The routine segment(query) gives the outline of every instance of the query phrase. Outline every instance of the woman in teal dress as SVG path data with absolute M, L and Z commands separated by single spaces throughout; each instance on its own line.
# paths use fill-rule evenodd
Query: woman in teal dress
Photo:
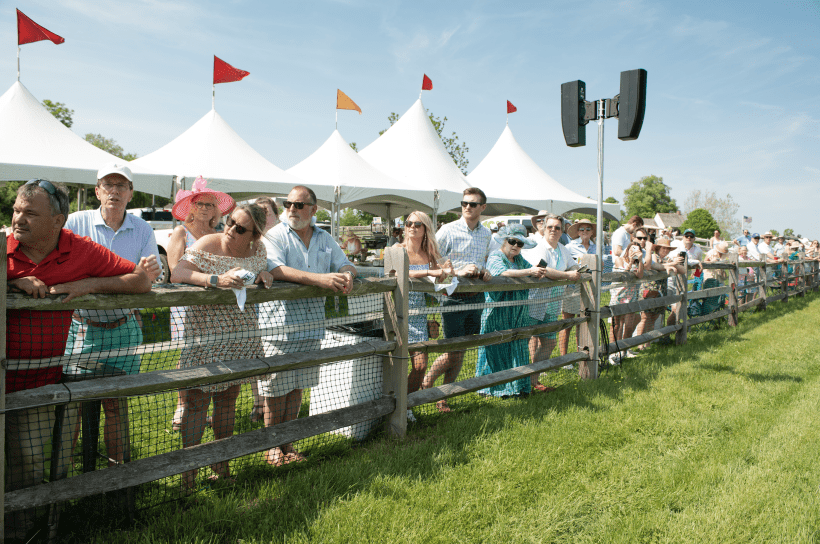
M 494 236 L 495 241 L 503 243 L 499 249 L 492 252 L 488 258 L 486 268 L 494 276 L 544 278 L 545 268 L 531 266 L 520 254 L 523 248 L 531 249 L 536 243 L 528 238 L 523 225 L 512 224 L 501 228 Z M 516 340 L 508 343 L 479 347 L 476 377 L 529 364 L 529 354 L 527 340 Z M 519 306 L 489 307 L 483 311 L 481 334 L 530 325 L 528 306 L 523 304 Z M 531 389 L 529 376 L 515 381 L 482 389 L 479 393 L 499 397 L 505 397 L 530 393 Z M 519 301 L 528 301 L 528 290 L 485 292 L 486 302 Z

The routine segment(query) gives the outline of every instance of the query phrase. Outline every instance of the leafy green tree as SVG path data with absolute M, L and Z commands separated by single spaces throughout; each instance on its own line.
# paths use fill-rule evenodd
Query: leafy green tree
M 775 229 L 771 229 L 770 231 L 775 239 L 776 238 L 779 236 L 779 231 Z
M 795 237 L 794 230 L 790 228 L 785 228 L 784 231 L 783 235 L 786 236 Z
M 18 189 L 25 181 L 10 181 L 0 188 L 0 225 L 10 226 L 13 206 L 16 199 L 16 194 Z
M 452 222 L 458 220 L 461 216 L 453 212 L 448 212 L 443 214 L 439 214 L 437 217 L 438 221 L 444 224 Z
M 679 210 L 675 200 L 670 195 L 671 188 L 664 183 L 662 177 L 651 175 L 640 178 L 624 191 L 624 214 L 626 218 L 636 215 L 643 218 L 651 218 L 657 213 L 671 213 Z
M 322 209 L 319 209 L 316 214 L 316 221 L 319 222 L 329 222 L 331 219 L 330 213 L 326 210 Z
M 358 153 L 358 150 L 356 142 L 352 142 L 349 144 L 352 149 Z
M 461 142 L 455 131 L 448 137 L 443 135 L 444 128 L 447 121 L 447 117 L 441 118 L 435 117 L 434 114 L 426 110 L 433 126 L 441 140 L 457 167 L 466 175 L 469 162 L 467 155 L 469 148 L 466 143 Z M 391 126 L 399 120 L 399 115 L 393 111 L 388 118 Z M 380 137 L 388 129 L 379 132 Z
M 73 125 L 73 121 L 72 117 L 75 110 L 68 109 L 65 104 L 58 102 L 53 102 L 50 100 L 46 99 L 42 101 L 43 106 L 62 123 L 69 128 Z
M 681 226 L 681 230 L 690 229 L 694 230 L 696 237 L 708 239 L 712 237 L 713 233 L 719 226 L 708 210 L 700 208 L 689 212 L 687 218 Z
M 122 147 L 116 143 L 115 139 L 110 139 L 105 137 L 100 134 L 87 133 L 84 138 L 88 142 L 97 147 L 109 153 L 127 161 L 131 161 L 136 159 L 138 155 L 131 153 L 125 153 Z
M 339 222 L 341 226 L 367 226 L 372 225 L 373 215 L 362 211 L 351 208 L 345 208 L 342 212 Z
M 741 232 L 738 229 L 738 222 L 735 217 L 739 209 L 739 204 L 735 203 L 731 195 L 727 194 L 725 198 L 718 197 L 715 192 L 695 190 L 692 190 L 684 203 L 684 210 L 686 213 L 699 208 L 708 210 L 717 223 L 724 239 L 732 239 Z

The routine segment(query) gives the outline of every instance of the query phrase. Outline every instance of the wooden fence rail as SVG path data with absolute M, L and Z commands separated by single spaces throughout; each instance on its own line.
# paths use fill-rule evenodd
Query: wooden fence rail
M 689 327 L 728 316 L 729 325 L 736 325 L 739 313 L 820 288 L 820 268 L 816 261 L 790 261 L 794 272 L 788 275 L 785 265 L 776 285 L 782 292 L 769 295 L 767 274 L 774 266 L 763 262 L 704 263 L 702 268 L 727 271 L 729 284 L 694 292 L 679 288 L 678 294 L 601 307 L 590 284 L 595 280 L 619 284 L 672 280 L 685 287 L 686 277 L 648 270 L 640 280 L 632 273 L 582 274 L 579 282 L 500 278 L 488 282 L 459 278 L 459 293 L 476 293 L 557 287 L 579 283 L 581 293 L 582 315 L 543 325 L 516 327 L 506 330 L 457 338 L 433 339 L 412 344 L 408 343 L 409 295 L 411 291 L 433 293 L 436 286 L 428 281 L 409 279 L 407 254 L 402 248 L 388 248 L 385 253 L 386 278 L 357 280 L 350 296 L 381 295 L 384 338 L 310 352 L 228 361 L 191 368 L 154 371 L 37 388 L 5 394 L 5 371 L 10 362 L 5 359 L 7 310 L 58 310 L 136 308 L 161 308 L 177 306 L 235 304 L 232 292 L 177 285 L 161 286 L 144 295 L 88 295 L 63 304 L 61 296 L 35 300 L 28 296 L 0 293 L 0 443 L 0 455 L 4 455 L 5 413 L 14 410 L 106 398 L 138 396 L 225 382 L 275 372 L 373 356 L 382 356 L 381 398 L 187 448 L 125 463 L 116 467 L 0 494 L 0 539 L 4 513 L 131 487 L 253 453 L 372 419 L 386 417 L 389 433 L 400 438 L 406 434 L 406 409 L 435 402 L 578 362 L 581 377 L 596 378 L 598 357 L 675 334 L 677 344 L 685 343 Z M 535 335 L 565 330 L 580 325 L 578 352 L 407 394 L 408 357 L 412 352 L 433 353 L 464 350 L 529 338 Z M 661 311 L 673 305 L 678 323 L 613 343 L 598 337 L 598 320 L 638 312 Z M 339 296 L 333 291 L 295 284 L 275 283 L 270 289 L 248 288 L 247 304 L 284 300 Z M 708 314 L 687 317 L 689 301 L 726 296 L 727 305 Z M 742 286 L 737 285 L 739 269 L 756 268 L 759 280 Z M 740 292 L 754 291 L 755 299 L 739 304 Z M 6 279 L 6 261 L 0 267 L 0 279 Z

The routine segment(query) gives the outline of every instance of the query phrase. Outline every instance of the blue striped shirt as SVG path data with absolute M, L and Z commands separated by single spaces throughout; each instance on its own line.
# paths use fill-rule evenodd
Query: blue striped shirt
M 490 230 L 479 222 L 475 229 L 470 230 L 463 217 L 456 221 L 443 225 L 436 234 L 436 240 L 442 257 L 450 259 L 455 269 L 458 270 L 470 264 L 474 264 L 478 267 L 484 269 L 486 265 L 492 234 Z

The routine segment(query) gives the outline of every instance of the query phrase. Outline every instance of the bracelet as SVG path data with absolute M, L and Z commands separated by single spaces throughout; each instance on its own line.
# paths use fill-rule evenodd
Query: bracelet
M 349 270 L 344 270 L 346 271 L 342 272 L 350 275 L 353 280 L 354 278 L 355 280 L 356 276 L 353 272 Z

